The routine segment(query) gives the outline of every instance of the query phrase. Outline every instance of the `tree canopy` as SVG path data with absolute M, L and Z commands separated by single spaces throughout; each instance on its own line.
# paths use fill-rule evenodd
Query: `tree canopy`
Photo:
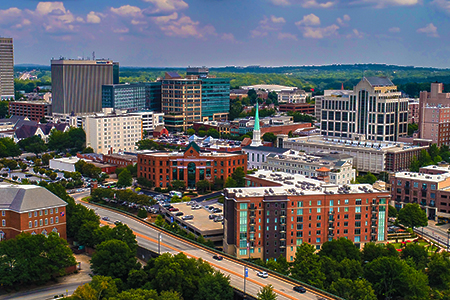
M 419 204 L 415 203 L 407 203 L 398 213 L 398 221 L 402 224 L 410 228 L 427 226 L 428 225 L 428 221 L 427 216 L 425 211 L 420 208 Z

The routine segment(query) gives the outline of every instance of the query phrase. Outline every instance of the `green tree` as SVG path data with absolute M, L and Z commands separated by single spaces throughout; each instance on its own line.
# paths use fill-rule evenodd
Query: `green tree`
M 407 259 L 411 259 L 414 263 L 416 267 L 416 269 L 421 270 L 423 270 L 426 266 L 428 262 L 428 253 L 424 246 L 414 243 L 409 243 L 403 249 L 401 253 L 401 258 L 406 260 Z
M 196 183 L 196 187 L 199 192 L 204 192 L 210 189 L 210 185 L 209 181 L 205 180 L 200 180 Z
M 146 178 L 144 177 L 138 177 L 137 179 L 137 183 L 141 186 L 145 187 L 146 188 L 152 188 L 154 185 L 154 183 Z
M 260 300 L 275 300 L 277 299 L 277 295 L 273 290 L 273 286 L 269 284 L 261 288 L 259 292 L 257 294 L 257 299 Z
M 137 288 L 139 289 L 132 289 L 123 291 L 114 297 L 109 298 L 108 300 L 158 300 L 160 299 L 157 292 L 154 290 L 149 290 L 143 289 Z
M 109 238 L 119 240 L 125 242 L 131 251 L 135 254 L 137 250 L 137 244 L 136 237 L 133 232 L 126 224 L 120 223 L 119 222 L 111 231 L 111 237 Z
M 19 146 L 16 144 L 12 138 L 0 138 L 0 157 L 15 157 L 20 155 L 21 153 Z
M 9 101 L 2 100 L 4 101 L 0 101 L 0 118 L 6 118 L 4 117 L 8 116 L 9 105 Z
M 185 190 L 186 186 L 186 185 L 185 181 L 179 180 L 175 180 L 171 182 L 172 187 L 174 190 L 181 191 Z
M 132 185 L 132 176 L 129 170 L 128 169 L 124 169 L 118 176 L 117 187 L 128 187 Z
M 419 170 L 421 166 L 419 161 L 417 157 L 415 156 L 414 155 L 411 161 L 410 168 L 409 168 L 411 172 L 419 172 Z
M 213 128 L 209 128 L 206 133 L 207 136 L 211 136 L 213 138 L 219 138 L 220 136 L 219 130 L 218 132 L 217 130 Z
M 92 147 L 87 147 L 83 149 L 81 153 L 84 154 L 90 153 L 94 153 L 94 151 Z
M 320 257 L 315 254 L 315 250 L 314 246 L 307 243 L 304 243 L 297 247 L 294 261 L 292 265 L 291 272 L 291 276 L 295 279 L 302 281 L 319 288 L 322 288 L 325 280 L 326 279 L 324 274 L 321 270 L 321 266 Z
M 205 137 L 207 133 L 205 130 L 198 130 L 198 136 L 201 137 Z
M 188 134 L 186 135 L 193 136 L 191 135 L 195 134 L 195 130 L 193 128 L 189 128 L 186 133 Z
M 47 150 L 47 145 L 46 147 L 45 143 L 39 135 L 34 135 L 34 136 L 20 140 L 17 145 L 24 151 L 33 153 L 37 155 L 38 154 L 43 152 Z
M 237 187 L 237 184 L 235 180 L 231 177 L 230 177 L 226 180 L 225 187 L 229 188 L 236 187 Z
M 235 181 L 238 188 L 239 187 L 244 187 L 245 185 L 245 173 L 243 168 L 241 167 L 237 167 L 231 176 Z
M 198 292 L 194 295 L 194 300 L 207 300 L 226 299 L 233 300 L 233 289 L 230 285 L 230 278 L 219 271 L 215 271 L 215 272 L 201 276 L 198 281 Z
M 390 205 L 388 207 L 388 215 L 390 219 L 391 217 L 394 218 L 398 216 L 398 212 L 396 208 L 394 206 Z
M 365 262 L 370 262 L 380 257 L 385 257 L 389 256 L 394 257 L 398 257 L 398 252 L 392 244 L 385 245 L 383 244 L 376 244 L 372 242 L 365 244 L 362 253 L 362 261 Z
M 135 255 L 125 242 L 117 240 L 108 240 L 97 246 L 97 250 L 92 256 L 91 263 L 91 267 L 94 273 L 99 275 L 110 276 L 114 278 L 119 278 L 125 281 L 130 271 L 134 269 L 139 269 L 139 265 L 136 260 Z
M 360 260 L 360 251 L 353 242 L 345 238 L 339 238 L 338 240 L 334 240 L 328 241 L 323 244 L 319 253 L 320 256 L 327 256 L 339 262 L 346 258 Z
M 219 190 L 223 189 L 224 185 L 224 180 L 220 178 L 216 178 L 214 179 L 213 188 L 215 190 Z
M 49 165 L 50 158 L 51 159 L 53 158 L 51 154 L 45 153 L 41 156 L 41 158 L 42 164 L 45 165 Z
M 420 206 L 416 203 L 407 203 L 398 213 L 398 221 L 402 224 L 410 228 L 414 229 L 414 227 L 423 227 L 428 225 L 428 220 L 426 214 L 426 212 L 420 208 Z
M 432 255 L 430 260 L 428 264 L 427 274 L 429 279 L 429 283 L 430 287 L 435 288 L 441 290 L 450 290 L 450 255 L 445 252 L 437 253 Z
M 364 277 L 371 283 L 377 297 L 385 299 L 386 298 L 394 299 L 398 297 L 405 299 L 425 299 L 428 293 L 427 280 L 427 276 L 421 272 L 408 265 L 405 261 L 392 257 L 381 257 L 367 264 L 364 271 L 365 275 Z
M 111 299 L 118 294 L 118 289 L 116 284 L 112 277 L 102 276 L 96 275 L 98 276 L 93 276 L 92 281 L 83 285 L 78 287 L 74 292 L 71 299 L 78 300 L 88 300 Z
M 332 283 L 329 290 L 330 292 L 347 300 L 376 300 L 377 298 L 372 287 L 370 283 L 364 279 L 359 279 L 353 280 L 345 278 L 339 278 L 338 280 Z
M 264 141 L 273 143 L 276 142 L 277 137 L 274 133 L 270 132 L 266 132 L 262 137 L 262 138 Z
M 414 132 L 418 130 L 418 124 L 414 123 L 409 123 L 408 125 L 407 132 L 408 136 L 413 136 Z

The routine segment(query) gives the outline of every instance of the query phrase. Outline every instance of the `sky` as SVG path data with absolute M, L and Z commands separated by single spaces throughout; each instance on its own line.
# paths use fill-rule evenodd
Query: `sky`
M 70 0 L 45 2 L 34 0 L 0 0 L 0 37 L 14 37 L 15 64 L 36 64 L 49 65 L 52 58 L 66 57 L 71 58 L 91 57 L 94 50 L 96 58 L 110 58 L 124 66 L 146 67 L 227 66 L 246 66 L 250 65 L 273 66 L 372 63 L 450 68 L 450 0 Z

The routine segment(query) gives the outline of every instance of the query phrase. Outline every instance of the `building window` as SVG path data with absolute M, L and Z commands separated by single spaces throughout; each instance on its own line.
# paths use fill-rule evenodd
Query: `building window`
M 45 225 L 48 225 L 48 219 L 46 217 L 45 221 Z
M 29 228 L 32 228 L 32 221 L 29 221 Z
M 1 213 L 3 217 L 4 215 L 5 217 L 6 213 L 3 209 Z
M 43 214 L 42 210 L 40 210 L 39 213 L 40 216 L 44 215 Z
M 2 225 L 3 227 L 6 226 L 6 220 L 2 220 Z
M 59 213 L 58 212 L 58 208 L 55 208 L 55 214 Z
M 30 211 L 28 214 L 29 219 L 30 218 L 32 217 L 32 213 Z
M 34 222 L 34 227 L 38 227 L 38 222 L 36 219 Z
M 50 224 L 53 224 L 53 217 L 51 217 L 50 220 Z
M 59 223 L 59 218 L 57 215 L 55 218 L 55 223 Z
M 43 226 L 43 221 L 41 218 L 39 221 L 39 226 Z
M 38 216 L 38 212 L 36 210 L 34 213 L 34 217 L 37 217 Z

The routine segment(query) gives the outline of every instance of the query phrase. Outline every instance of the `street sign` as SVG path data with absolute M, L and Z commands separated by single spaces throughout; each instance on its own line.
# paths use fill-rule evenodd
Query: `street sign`
M 174 219 L 172 215 L 170 219 L 171 221 L 172 224 L 174 221 Z
M 245 268 L 245 276 L 247 279 L 248 275 L 248 268 Z

